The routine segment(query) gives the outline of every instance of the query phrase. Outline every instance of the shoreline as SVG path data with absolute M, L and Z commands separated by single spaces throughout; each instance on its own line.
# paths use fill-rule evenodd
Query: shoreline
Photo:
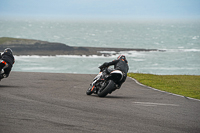
M 0 49 L 11 48 L 14 52 L 15 55 L 34 55 L 47 56 L 66 55 L 84 55 L 88 56 L 92 55 L 103 56 L 109 56 L 119 54 L 120 52 L 127 51 L 136 51 L 140 52 L 144 51 L 146 52 L 155 51 L 159 51 L 163 52 L 163 50 L 154 49 L 150 49 L 130 48 L 115 48 L 95 47 L 81 47 L 69 46 L 65 44 L 62 43 L 52 42 L 43 41 L 30 39 L 24 39 L 14 38 L 4 37 L 0 37 Z

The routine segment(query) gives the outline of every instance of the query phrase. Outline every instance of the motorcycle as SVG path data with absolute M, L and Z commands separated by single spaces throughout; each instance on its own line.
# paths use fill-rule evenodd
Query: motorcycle
M 4 69 L 8 67 L 8 64 L 6 62 L 5 65 L 0 71 L 0 80 L 0 82 L 3 77 L 1 77 L 2 76 L 6 77 L 4 73 Z M 3 62 L 5 61 L 1 60 L 1 52 L 0 55 L 0 63 Z
M 119 89 L 120 88 L 118 84 L 123 78 L 124 77 L 124 73 L 122 71 L 118 70 L 108 69 L 110 68 L 107 68 L 107 67 L 102 70 L 101 71 L 93 80 L 92 84 L 90 84 L 90 85 L 86 92 L 87 95 L 91 95 L 92 93 L 96 94 L 100 97 L 104 97 L 109 94 L 110 94 L 117 89 Z

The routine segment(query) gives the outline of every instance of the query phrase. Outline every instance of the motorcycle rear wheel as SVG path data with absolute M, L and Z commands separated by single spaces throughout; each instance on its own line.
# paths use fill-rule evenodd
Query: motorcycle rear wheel
M 108 84 L 103 87 L 104 88 L 99 89 L 98 94 L 99 97 L 104 97 L 109 93 L 111 93 L 115 86 L 115 85 L 114 81 L 110 80 L 106 83 Z

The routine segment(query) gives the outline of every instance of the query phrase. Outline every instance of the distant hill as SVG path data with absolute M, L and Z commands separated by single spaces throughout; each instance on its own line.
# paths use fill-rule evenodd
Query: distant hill
M 65 44 L 61 43 L 51 42 L 37 40 L 25 39 L 13 38 L 5 37 L 1 37 L 0 40 L 0 51 L 2 51 L 6 48 L 11 48 L 13 51 L 14 55 L 57 55 L 99 55 L 109 56 L 111 54 L 108 52 L 104 52 L 107 51 L 115 51 L 114 54 L 116 54 L 121 51 L 157 51 L 157 49 L 139 49 L 121 48 L 110 48 L 92 47 L 75 47 L 69 46 Z M 99 51 L 104 51 L 103 53 Z

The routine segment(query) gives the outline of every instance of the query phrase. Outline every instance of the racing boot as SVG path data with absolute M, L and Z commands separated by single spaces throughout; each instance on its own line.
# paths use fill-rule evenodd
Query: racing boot
M 5 75 L 7 74 L 0 74 L 0 82 L 1 80 L 2 79 L 8 77 Z

